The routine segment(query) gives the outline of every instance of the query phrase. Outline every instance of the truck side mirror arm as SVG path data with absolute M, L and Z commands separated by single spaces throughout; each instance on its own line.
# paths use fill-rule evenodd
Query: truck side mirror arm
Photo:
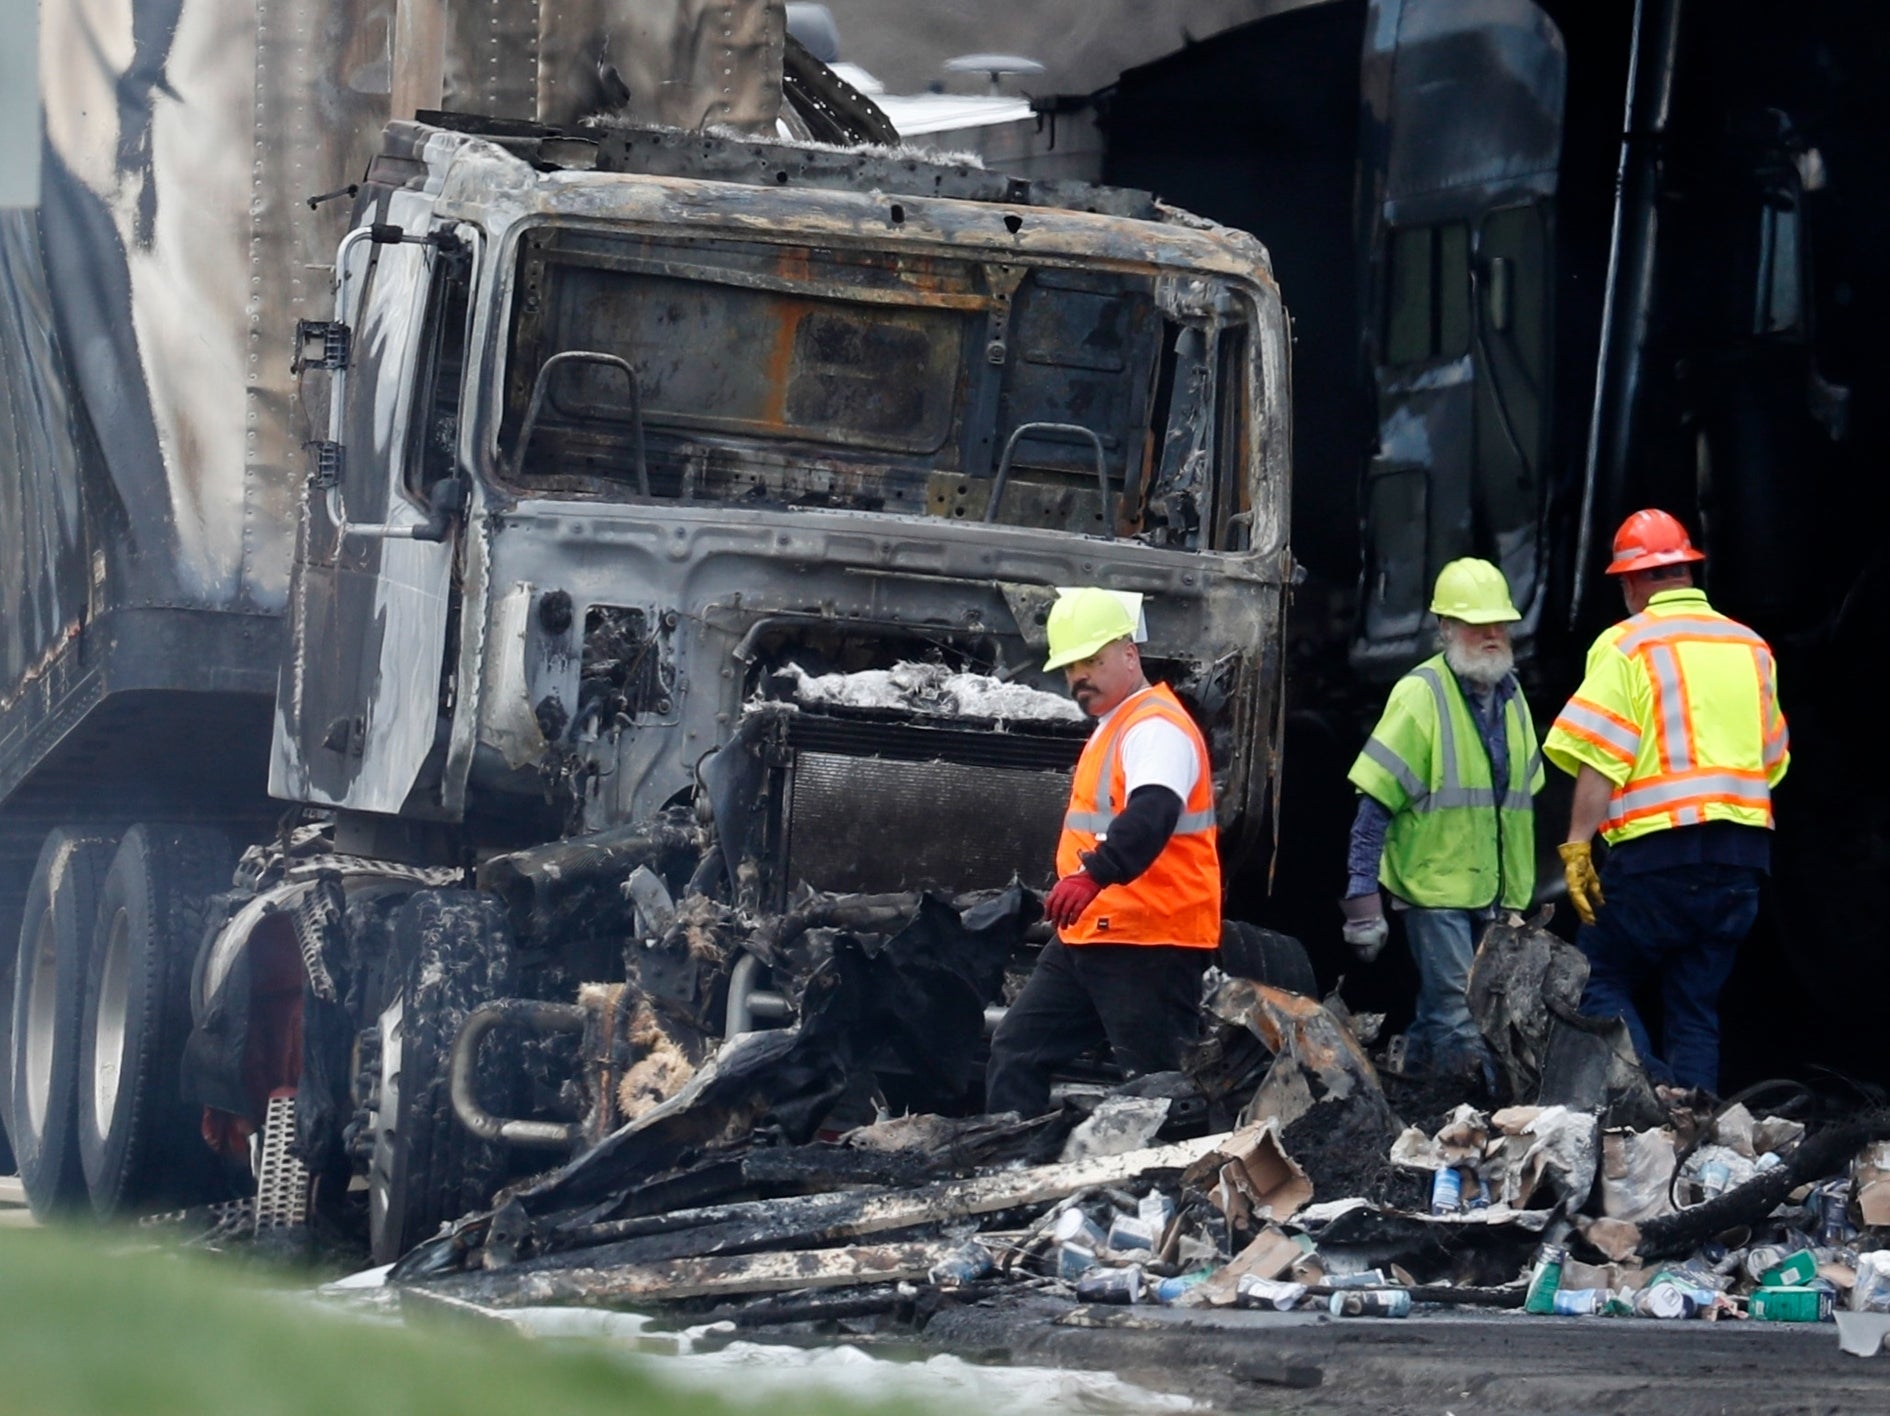
M 429 494 L 427 521 L 412 530 L 412 540 L 434 543 L 443 542 L 453 523 L 463 514 L 468 494 L 467 482 L 463 476 L 456 475 L 443 478 L 433 484 Z

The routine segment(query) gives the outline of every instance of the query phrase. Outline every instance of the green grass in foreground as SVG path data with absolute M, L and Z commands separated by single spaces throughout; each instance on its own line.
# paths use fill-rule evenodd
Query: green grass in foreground
M 0 1229 L 0 1411 L 9 1416 L 89 1416 L 131 1412 L 141 1416 L 311 1416 L 425 1413 L 429 1416 L 587 1416 L 591 1413 L 715 1416 L 729 1407 L 697 1394 L 672 1392 L 598 1346 L 539 1342 L 494 1326 L 448 1323 L 383 1324 L 328 1310 L 286 1279 L 272 1284 L 236 1264 L 191 1255 L 114 1252 L 110 1240 L 82 1234 Z

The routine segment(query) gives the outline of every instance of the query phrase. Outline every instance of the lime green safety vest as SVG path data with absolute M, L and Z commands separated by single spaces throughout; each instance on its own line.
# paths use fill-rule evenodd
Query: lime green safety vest
M 1391 812 L 1379 880 L 1395 897 L 1426 908 L 1480 909 L 1498 902 L 1505 908 L 1523 909 L 1531 902 L 1535 885 L 1533 798 L 1546 779 L 1532 721 L 1519 692 L 1504 707 L 1510 778 L 1500 793 L 1493 788 L 1489 755 L 1462 688 L 1441 654 L 1422 663 L 1394 685 L 1383 716 L 1350 770 L 1349 781 Z

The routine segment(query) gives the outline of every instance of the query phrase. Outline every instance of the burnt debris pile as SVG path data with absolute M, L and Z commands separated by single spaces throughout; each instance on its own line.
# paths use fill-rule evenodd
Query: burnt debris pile
M 1721 1104 L 1651 1086 L 1624 1032 L 1576 1016 L 1583 961 L 1546 931 L 1514 918 L 1491 929 L 1479 953 L 1471 1000 L 1493 1059 L 1486 1077 L 1405 1076 L 1368 1052 L 1382 1020 L 1230 971 L 1254 952 L 1231 947 L 1207 977 L 1203 1036 L 1183 1072 L 1062 1087 L 1060 1109 L 1040 1118 L 976 1114 L 987 1016 L 1041 926 L 1036 896 L 1017 886 L 969 897 L 806 895 L 783 914 L 757 918 L 701 897 L 641 904 L 642 963 L 628 984 L 584 990 L 590 1105 L 583 1145 L 566 1165 L 514 1184 L 401 1259 L 391 1278 L 417 1291 L 494 1306 L 570 1303 L 662 1305 L 691 1322 L 710 1312 L 745 1327 L 825 1317 L 911 1323 L 950 1303 L 1032 1300 L 1325 1309 L 1336 1315 L 1401 1316 L 1417 1304 L 1473 1305 L 1543 1313 L 1813 1321 L 1841 1311 L 1890 1314 L 1890 1113 L 1779 1083 Z M 767 994 L 741 982 L 750 958 L 766 968 Z M 750 1028 L 716 1043 L 732 1008 Z

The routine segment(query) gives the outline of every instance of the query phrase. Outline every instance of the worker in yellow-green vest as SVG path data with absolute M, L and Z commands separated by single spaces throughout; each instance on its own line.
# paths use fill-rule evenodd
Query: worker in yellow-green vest
M 1531 902 L 1535 887 L 1533 798 L 1545 779 L 1533 722 L 1514 675 L 1509 624 L 1519 619 L 1502 572 L 1488 561 L 1465 558 L 1446 564 L 1436 580 L 1431 610 L 1438 618 L 1441 652 L 1416 667 L 1393 687 L 1384 713 L 1348 774 L 1360 796 L 1348 853 L 1344 936 L 1357 954 L 1369 962 L 1388 937 L 1380 885 L 1401 917 L 1420 980 L 1414 1021 L 1407 1036 L 1405 1067 L 1411 1071 L 1485 1074 L 1486 1049 L 1468 1008 L 1467 991 L 1478 935 L 1499 909 L 1522 909 Z
M 1771 648 L 1755 631 L 1715 611 L 1693 581 L 1693 566 L 1704 559 L 1677 518 L 1649 508 L 1630 515 L 1617 532 L 1608 573 L 1620 583 L 1629 618 L 1602 632 L 1589 651 L 1584 680 L 1555 721 L 1543 745 L 1549 759 L 1576 777 L 1568 836 L 1560 848 L 1572 904 L 1584 923 L 1577 940 L 1591 967 L 1580 1010 L 1589 1016 L 1624 1018 L 1644 1062 L 1658 1079 L 1717 1092 L 1719 1042 L 1718 998 L 1757 914 L 1760 884 L 1770 865 L 1773 790 L 1789 768 L 1789 741 Z M 1633 1001 L 1637 991 L 1658 985 L 1663 1041 L 1657 1055 Z M 1594 866 L 1592 841 L 1598 831 L 1610 848 L 1602 873 Z

